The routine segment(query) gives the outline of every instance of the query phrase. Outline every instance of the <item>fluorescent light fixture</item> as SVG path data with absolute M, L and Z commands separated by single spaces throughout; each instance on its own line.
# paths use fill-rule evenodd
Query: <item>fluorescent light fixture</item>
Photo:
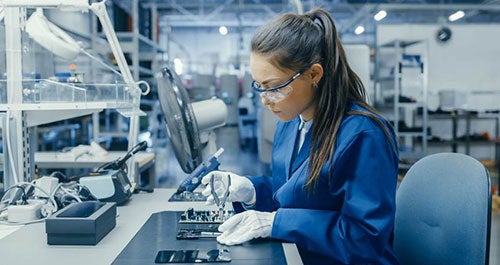
M 221 35 L 225 35 L 229 32 L 228 31 L 227 27 L 223 26 L 220 26 L 219 28 L 219 32 Z
M 448 17 L 449 21 L 453 22 L 454 21 L 455 21 L 464 17 L 465 13 L 461 10 L 458 11 L 452 14 Z
M 385 18 L 387 14 L 387 12 L 385 10 L 381 10 L 374 15 L 374 19 L 377 21 L 379 21 Z
M 365 30 L 365 28 L 364 27 L 360 25 L 361 26 L 357 26 L 354 31 L 355 34 L 357 35 L 362 34 Z

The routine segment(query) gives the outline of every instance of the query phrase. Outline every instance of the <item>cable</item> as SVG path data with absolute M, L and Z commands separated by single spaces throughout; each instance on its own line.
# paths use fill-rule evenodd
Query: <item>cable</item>
M 79 197 L 72 193 L 67 189 L 65 187 L 61 186 L 60 189 L 63 191 L 69 196 L 75 199 L 76 201 L 81 202 L 83 201 L 79 198 Z
M 7 196 L 8 192 L 14 188 L 17 188 L 22 190 L 23 196 L 21 197 L 25 197 L 26 195 L 25 190 L 22 186 L 18 185 L 13 185 L 15 186 L 12 186 L 5 190 L 4 194 L 0 200 L 0 203 L 5 203 L 4 198 Z
M 123 167 L 128 159 L 137 152 L 145 150 L 147 147 L 147 141 L 143 141 L 137 144 L 128 151 L 123 158 L 119 158 L 114 161 L 108 162 L 98 167 L 94 172 L 98 172 L 103 169 L 108 169 L 117 170 Z
M 18 222 L 4 221 L 0 221 L 0 224 L 9 225 L 23 225 L 35 223 L 41 222 L 46 220 L 50 215 L 49 216 L 35 220 L 23 222 Z
M 11 111 L 7 109 L 6 114 L 7 118 L 5 123 L 7 124 L 5 125 L 6 135 L 7 149 L 10 154 L 8 155 L 10 164 L 11 164 L 11 171 L 13 175 L 14 179 L 14 184 L 18 184 L 20 182 L 19 181 L 18 177 L 14 160 L 13 155 L 10 136 L 10 124 L 9 120 L 10 120 Z
M 32 183 L 28 182 L 24 182 L 20 183 L 23 184 L 31 186 L 40 191 L 47 196 L 47 203 L 50 200 L 53 205 L 55 206 L 55 207 L 57 211 L 57 204 L 55 200 L 53 195 L 50 194 L 46 191 Z
M 63 173 L 60 171 L 56 171 L 52 172 L 49 176 L 49 177 L 53 177 L 58 179 L 60 183 L 61 182 L 67 182 L 68 180 L 67 176 Z
M 40 222 L 45 220 L 47 218 L 54 212 L 58 210 L 57 204 L 53 196 L 49 195 L 49 193 L 41 188 L 37 186 L 33 183 L 27 182 L 21 182 L 17 184 L 8 188 L 5 193 L 1 200 L 4 204 L 4 199 L 10 190 L 15 188 L 23 190 L 23 194 L 20 199 L 23 201 L 23 205 L 29 204 L 28 199 L 29 193 L 26 192 L 26 187 L 32 187 L 33 189 L 37 189 L 48 197 L 46 198 L 48 199 L 42 198 L 46 200 L 44 205 L 52 204 L 55 210 L 51 211 L 43 218 L 35 220 L 23 222 L 14 222 L 10 221 L 0 220 L 0 224 L 13 225 L 22 225 Z M 9 211 L 8 210 L 8 206 L 0 211 L 0 217 L 2 214 L 4 215 L 1 217 L 5 218 L 8 216 L 8 212 L 6 216 L 3 212 Z M 11 205 L 14 201 L 10 203 Z

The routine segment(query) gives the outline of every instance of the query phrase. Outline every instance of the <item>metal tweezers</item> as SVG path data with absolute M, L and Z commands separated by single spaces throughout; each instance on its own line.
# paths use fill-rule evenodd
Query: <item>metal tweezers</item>
M 219 198 L 214 188 L 214 176 L 212 173 L 211 177 L 210 182 L 211 193 L 214 199 L 215 204 L 222 210 L 224 209 L 226 201 L 230 193 L 229 190 L 230 185 L 231 187 L 231 178 L 229 174 L 227 175 L 228 179 L 226 190 L 222 198 Z

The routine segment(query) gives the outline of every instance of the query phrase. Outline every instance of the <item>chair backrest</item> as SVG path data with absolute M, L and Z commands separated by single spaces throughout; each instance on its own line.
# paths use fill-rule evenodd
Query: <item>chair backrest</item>
M 467 155 L 455 153 L 440 153 L 427 156 L 416 162 L 409 170 L 399 186 L 396 197 L 396 212 L 394 236 L 394 248 L 398 257 L 403 265 L 466 265 L 489 264 L 490 229 L 491 223 L 491 187 L 489 174 L 485 167 L 477 160 Z

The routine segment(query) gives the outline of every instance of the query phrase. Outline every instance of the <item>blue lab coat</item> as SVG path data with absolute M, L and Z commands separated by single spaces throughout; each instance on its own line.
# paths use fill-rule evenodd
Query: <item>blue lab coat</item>
M 399 264 L 392 248 L 392 242 L 395 212 L 395 196 L 399 161 L 394 133 L 391 126 L 384 119 L 378 119 L 385 124 L 390 136 L 390 140 L 385 134 L 383 128 L 370 118 L 362 115 L 347 115 L 340 124 L 330 173 L 328 165 L 323 166 L 317 187 L 311 194 L 303 187 L 309 176 L 307 172 L 310 142 L 312 129 L 306 134 L 305 142 L 292 163 L 292 155 L 298 134 L 299 118 L 286 122 L 278 122 L 274 137 L 272 160 L 272 177 L 250 177 L 256 189 L 256 203 L 253 209 L 263 211 L 277 211 L 273 224 L 271 238 L 277 239 L 296 244 L 304 264 Z M 356 104 L 349 104 L 349 110 L 369 111 Z

